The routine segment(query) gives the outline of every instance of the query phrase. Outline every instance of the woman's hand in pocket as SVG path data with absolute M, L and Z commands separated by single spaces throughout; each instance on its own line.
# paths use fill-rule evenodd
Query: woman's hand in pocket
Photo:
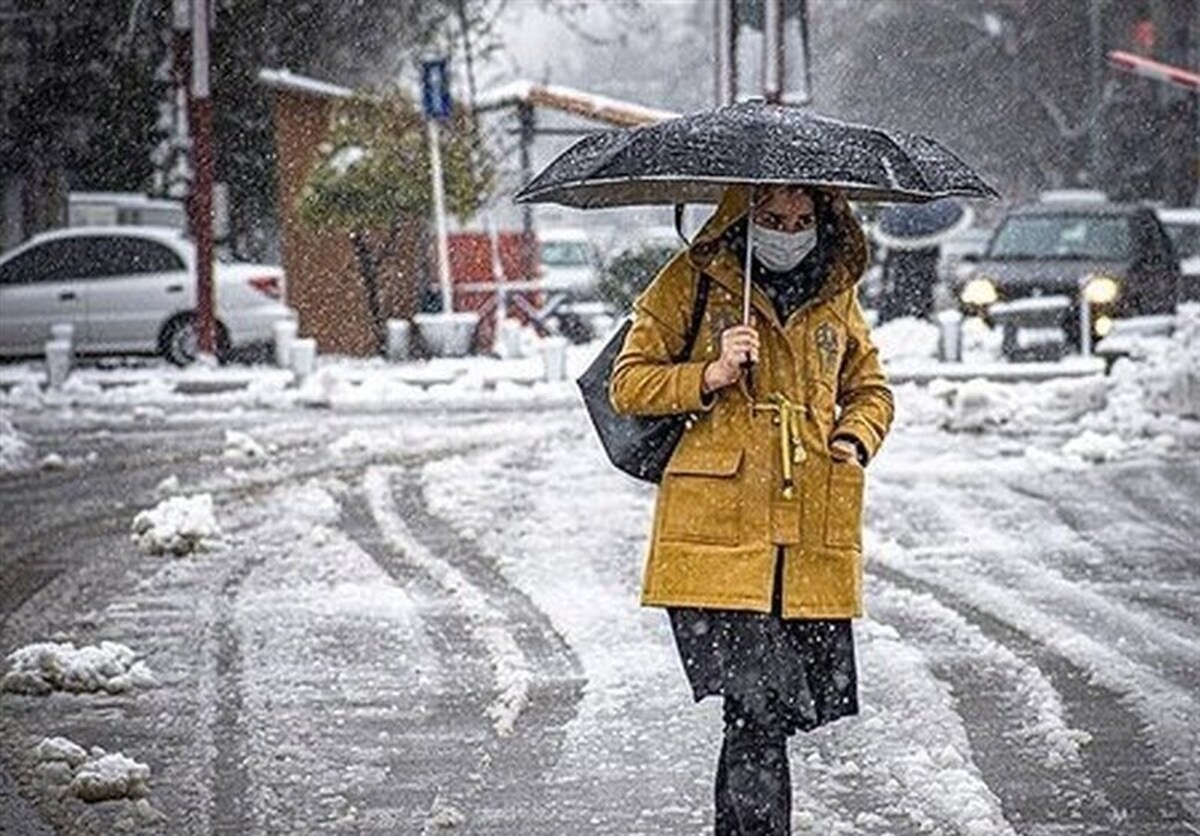
M 848 439 L 844 438 L 836 438 L 830 442 L 829 447 L 830 456 L 833 461 L 839 463 L 845 463 L 850 462 L 861 465 L 858 452 L 858 448 L 856 444 Z

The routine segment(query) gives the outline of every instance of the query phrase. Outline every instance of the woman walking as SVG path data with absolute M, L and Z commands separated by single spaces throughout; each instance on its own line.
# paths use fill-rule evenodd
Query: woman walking
M 856 296 L 856 284 L 867 262 L 864 235 L 843 197 L 837 191 L 798 186 L 729 187 L 719 207 L 688 248 L 669 262 L 635 304 L 635 318 L 611 377 L 610 398 L 618 412 L 644 415 L 693 414 L 660 483 L 643 587 L 643 604 L 667 607 L 677 646 L 696 701 L 713 694 L 724 697 L 724 740 L 715 774 L 716 834 L 789 834 L 791 789 L 786 746 L 788 737 L 857 712 L 857 687 L 851 618 L 862 615 L 861 517 L 865 467 L 881 445 L 893 418 L 892 398 Z M 689 360 L 673 361 L 688 343 L 698 279 L 706 274 L 711 288 Z M 749 244 L 753 320 L 744 325 L 743 278 Z

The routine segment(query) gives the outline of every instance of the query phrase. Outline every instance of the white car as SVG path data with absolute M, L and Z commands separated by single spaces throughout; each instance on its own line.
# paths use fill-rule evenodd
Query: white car
M 119 226 L 62 229 L 40 234 L 0 257 L 0 358 L 41 355 L 53 324 L 72 323 L 76 350 L 82 354 L 161 354 L 174 363 L 185 364 L 196 358 L 196 339 L 193 326 L 196 303 L 195 246 L 180 231 L 164 227 Z M 285 280 L 281 267 L 218 260 L 213 263 L 219 354 L 271 341 L 276 321 L 295 317 L 293 312 L 281 302 Z
M 1180 263 L 1182 276 L 1181 299 L 1187 300 L 1200 301 L 1200 208 L 1195 207 L 1187 208 L 1160 208 L 1156 210 L 1160 221 L 1171 240 Z
M 540 248 L 540 285 L 545 290 L 566 293 L 574 300 L 590 300 L 596 298 L 600 276 L 600 261 L 597 251 L 584 230 L 567 228 L 541 232 L 538 236 Z

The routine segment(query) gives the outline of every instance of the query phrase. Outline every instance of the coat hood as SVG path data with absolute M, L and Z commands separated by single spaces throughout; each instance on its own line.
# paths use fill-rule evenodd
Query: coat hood
M 862 275 L 868 263 L 868 251 L 866 239 L 860 224 L 842 193 L 838 190 L 813 188 L 828 210 L 819 230 L 819 236 L 832 235 L 832 245 L 829 274 L 817 295 L 818 302 L 854 286 Z M 704 270 L 724 251 L 729 252 L 723 236 L 729 229 L 747 216 L 750 193 L 750 186 L 739 185 L 727 187 L 716 210 L 697 233 L 688 249 L 689 260 L 697 269 Z M 739 264 L 738 273 L 743 272 Z

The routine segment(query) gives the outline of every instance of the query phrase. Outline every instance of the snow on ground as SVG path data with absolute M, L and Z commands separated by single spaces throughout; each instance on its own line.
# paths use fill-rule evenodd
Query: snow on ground
M 54 691 L 123 693 L 135 687 L 155 687 L 158 683 L 148 666 L 137 658 L 137 653 L 121 643 L 105 641 L 96 646 L 90 645 L 77 648 L 73 643 L 38 643 L 21 647 L 7 656 L 10 667 L 0 682 L 0 690 L 33 695 L 44 695 Z
M 192 496 L 168 497 L 152 508 L 139 512 L 134 518 L 131 525 L 133 541 L 148 554 L 168 554 L 179 556 L 211 548 L 216 543 L 221 531 L 214 514 L 212 494 L 205 493 Z
M 225 444 L 224 457 L 232 459 L 256 459 L 260 460 L 266 458 L 273 445 L 265 447 L 248 434 L 242 431 L 227 429 L 224 435 Z
M 1144 337 L 1125 340 L 1131 356 L 1117 360 L 1109 376 L 1063 377 L 1034 382 L 1006 382 L 980 377 L 958 380 L 936 379 L 924 386 L 911 383 L 896 386 L 897 427 L 932 426 L 963 434 L 995 434 L 1021 441 L 1043 465 L 1060 452 L 1059 462 L 1065 466 L 1081 462 L 1096 463 L 1117 460 L 1133 454 L 1171 455 L 1178 441 L 1200 441 L 1200 338 L 1200 306 L 1181 306 L 1173 337 Z
M 1092 430 L 1087 429 L 1064 444 L 1062 450 L 1064 455 L 1077 457 L 1087 462 L 1098 463 L 1115 460 L 1121 456 L 1128 448 L 1128 444 L 1115 434 L 1098 433 Z
M 28 467 L 33 454 L 32 449 L 21 433 L 14 426 L 8 414 L 0 411 L 0 473 L 19 470 Z
M 1070 503 L 1070 492 L 1042 484 L 1047 478 L 1029 469 L 1027 458 L 947 452 L 944 458 L 915 454 L 901 435 L 876 465 L 868 506 L 873 518 L 867 546 L 870 563 L 947 591 L 964 604 L 1022 632 L 1082 670 L 1094 684 L 1114 692 L 1135 713 L 1167 764 L 1193 765 L 1200 745 L 1200 707 L 1188 675 L 1200 662 L 1191 616 L 1175 617 L 1176 606 L 1190 607 L 1195 585 L 1188 569 L 1177 577 L 1169 568 L 1153 569 L 1154 549 L 1186 548 L 1172 542 L 1176 535 L 1158 519 L 1139 523 L 1140 509 L 1126 507 L 1120 492 L 1099 488 L 1084 508 Z M 1185 765 L 1176 777 L 1192 809 L 1200 809 L 1200 779 Z M 1078 530 L 1079 521 L 1112 517 L 1112 536 Z M 1092 442 L 1094 450 L 1108 451 L 1110 440 Z M 1043 501 L 1043 495 L 1061 494 L 1055 506 Z
M 417 566 L 448 591 L 455 603 L 468 617 L 471 631 L 488 653 L 494 671 L 499 693 L 486 711 L 499 735 L 506 736 L 511 734 L 518 716 L 527 703 L 532 679 L 532 666 L 513 636 L 514 626 L 493 608 L 485 592 L 473 583 L 443 556 L 437 555 L 423 545 L 413 536 L 404 520 L 393 508 L 388 480 L 390 472 L 387 468 L 368 469 L 363 485 L 372 514 L 383 536 L 408 562 Z
M 613 472 L 603 459 L 582 416 L 572 435 L 441 460 L 426 466 L 423 479 L 432 510 L 452 520 L 463 535 L 478 538 L 503 573 L 545 611 L 580 657 L 588 683 L 557 774 L 566 783 L 579 774 L 646 783 L 625 789 L 627 805 L 663 804 L 655 795 L 653 753 L 637 752 L 639 764 L 597 762 L 591 752 L 621 750 L 621 740 L 637 740 L 648 715 L 668 719 L 671 739 L 690 740 L 697 773 L 704 776 L 691 802 L 676 799 L 702 826 L 720 727 L 719 706 L 714 699 L 693 707 L 661 611 L 637 608 L 637 589 L 652 506 L 652 491 Z M 859 632 L 864 679 L 864 713 L 859 719 L 833 725 L 793 742 L 793 775 L 797 794 L 796 827 L 824 833 L 884 833 L 913 828 L 984 834 L 1010 833 L 997 800 L 971 761 L 971 748 L 946 686 L 933 673 L 921 650 L 900 640 L 892 627 L 867 621 Z M 1059 740 L 1051 749 L 1064 759 L 1075 756 L 1074 744 L 1043 685 L 1027 675 L 1025 688 L 1040 701 L 1043 738 Z
M 35 754 L 40 764 L 39 770 L 44 778 L 54 783 L 66 784 L 66 791 L 89 803 L 121 799 L 142 800 L 148 793 L 149 767 L 121 753 L 109 753 L 97 746 L 89 752 L 74 742 L 62 737 L 44 738 L 36 748 Z
M 901 317 L 874 327 L 871 332 L 872 339 L 879 350 L 881 358 L 888 364 L 902 363 L 914 359 L 924 362 L 937 356 L 939 340 L 939 329 L 937 325 L 927 320 L 914 317 Z
M 411 698 L 428 683 L 465 674 L 458 659 L 439 659 L 421 630 L 420 604 L 339 528 L 340 504 L 350 487 L 333 478 L 284 485 L 270 492 L 252 515 L 256 522 L 238 535 L 246 540 L 233 549 L 253 549 L 254 559 L 228 616 L 240 639 L 244 738 L 238 738 L 241 765 L 247 776 L 246 809 L 241 815 L 248 832 L 359 832 L 362 821 L 356 817 L 351 799 L 367 795 L 384 801 L 395 788 L 395 762 L 410 755 L 397 749 L 396 741 L 413 725 Z M 398 818 L 393 832 L 410 832 Z M 407 799 L 399 796 L 392 803 L 400 807 Z

